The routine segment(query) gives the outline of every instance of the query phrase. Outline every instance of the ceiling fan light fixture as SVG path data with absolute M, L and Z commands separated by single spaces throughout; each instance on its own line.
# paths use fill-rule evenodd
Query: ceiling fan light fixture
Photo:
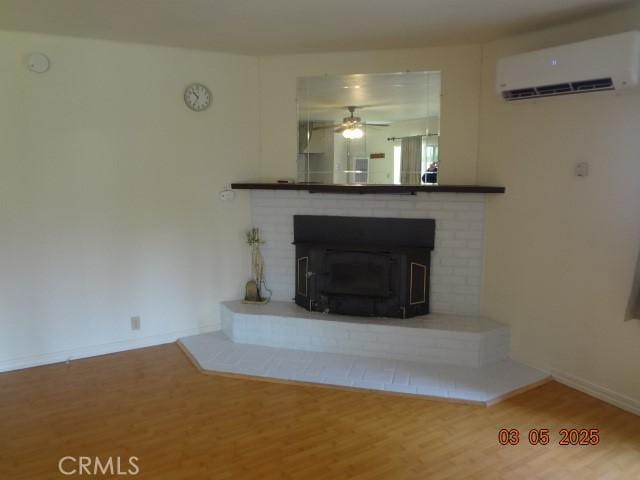
M 363 137 L 364 133 L 362 129 L 357 127 L 353 128 L 349 128 L 345 129 L 342 133 L 343 137 L 347 139 L 359 139 Z

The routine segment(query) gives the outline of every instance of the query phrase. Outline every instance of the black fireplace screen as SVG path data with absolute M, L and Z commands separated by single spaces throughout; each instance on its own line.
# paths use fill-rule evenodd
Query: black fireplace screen
M 296 303 L 310 310 L 359 315 L 372 315 L 404 318 L 429 313 L 429 279 L 430 253 L 433 248 L 435 233 L 435 221 L 431 219 L 403 219 L 315 216 L 294 216 L 294 242 L 296 246 Z
M 336 252 L 328 252 L 326 256 L 327 283 L 321 292 L 325 294 L 344 295 L 361 295 L 375 297 L 388 297 L 390 293 L 391 256 L 387 254 L 375 254 L 366 252 L 350 251 L 340 251 Z

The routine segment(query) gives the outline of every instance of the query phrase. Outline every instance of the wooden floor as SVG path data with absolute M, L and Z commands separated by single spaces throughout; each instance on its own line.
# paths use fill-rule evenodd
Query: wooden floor
M 363 392 L 262 382 L 200 374 L 176 345 L 172 344 L 9 373 L 0 374 L 0 479 L 73 478 L 58 474 L 57 463 L 62 456 L 121 457 L 125 463 L 130 455 L 139 457 L 140 478 L 159 479 L 236 479 L 269 478 L 313 479 L 640 479 L 640 418 L 554 382 L 488 408 Z M 559 446 L 560 428 L 600 428 L 599 446 Z M 528 446 L 527 433 L 532 428 L 550 428 L 551 442 L 545 446 Z M 501 428 L 521 429 L 520 443 L 516 446 L 499 446 L 498 433 Z

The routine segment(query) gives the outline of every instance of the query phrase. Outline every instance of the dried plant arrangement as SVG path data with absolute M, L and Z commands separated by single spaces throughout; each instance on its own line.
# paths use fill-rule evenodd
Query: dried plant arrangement
M 271 297 L 264 297 L 263 292 L 265 291 L 271 294 L 270 290 L 267 288 L 264 277 L 264 261 L 260 249 L 260 245 L 264 243 L 260 236 L 260 232 L 258 228 L 253 228 L 246 232 L 246 240 L 250 248 L 251 256 L 251 270 L 252 278 L 245 284 L 245 296 L 243 302 L 246 303 L 263 304 L 268 302 Z

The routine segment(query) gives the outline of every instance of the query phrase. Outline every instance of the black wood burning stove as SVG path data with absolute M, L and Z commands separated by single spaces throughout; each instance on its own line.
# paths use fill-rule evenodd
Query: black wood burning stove
M 429 313 L 430 254 L 434 247 L 435 221 L 431 219 L 408 219 L 294 215 L 294 242 L 296 249 L 296 303 L 309 310 L 356 315 L 405 318 Z

